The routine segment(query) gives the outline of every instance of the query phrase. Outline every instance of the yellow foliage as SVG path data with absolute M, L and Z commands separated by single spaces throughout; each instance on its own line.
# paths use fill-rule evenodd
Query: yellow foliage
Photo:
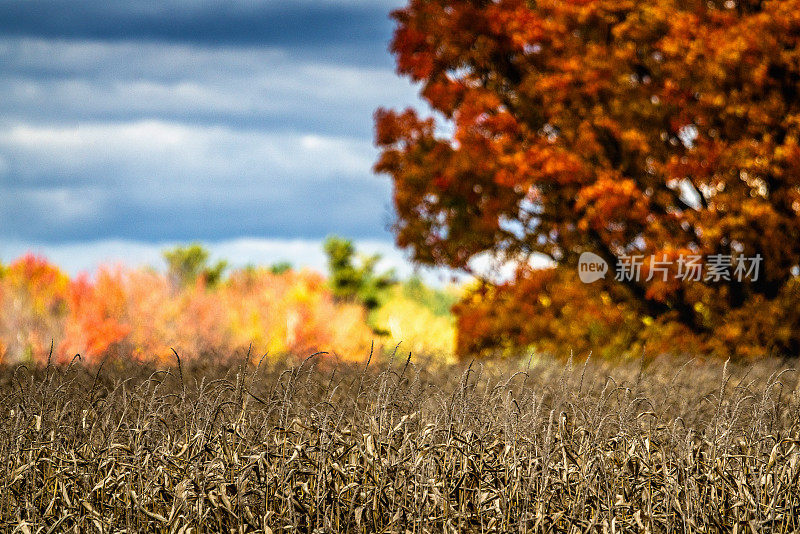
M 402 295 L 400 288 L 395 288 L 392 295 L 379 310 L 375 312 L 374 319 L 377 324 L 389 331 L 388 342 L 393 345 L 400 343 L 401 351 L 439 356 L 448 360 L 452 359 L 455 351 L 456 333 L 454 318 L 450 315 L 437 315 L 422 304 Z

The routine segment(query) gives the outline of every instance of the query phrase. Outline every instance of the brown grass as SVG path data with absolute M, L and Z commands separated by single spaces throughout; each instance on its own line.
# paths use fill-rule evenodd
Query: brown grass
M 747 367 L 691 362 L 682 367 L 668 360 L 622 366 L 504 363 L 442 368 L 398 360 L 370 366 L 336 365 L 317 356 L 290 368 L 269 361 L 257 366 L 232 363 L 159 370 L 109 361 L 102 369 L 13 367 L 0 370 L 0 524 L 8 532 L 611 532 L 792 532 L 800 529 L 800 392 L 796 375 L 774 359 Z

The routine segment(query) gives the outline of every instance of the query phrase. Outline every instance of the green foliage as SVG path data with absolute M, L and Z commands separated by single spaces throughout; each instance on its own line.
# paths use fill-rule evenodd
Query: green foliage
M 285 261 L 281 261 L 271 265 L 269 268 L 270 273 L 277 275 L 280 275 L 292 270 L 293 266 L 291 262 Z
M 167 264 L 169 276 L 175 285 L 186 286 L 194 283 L 201 276 L 209 286 L 215 285 L 221 280 L 222 276 L 228 265 L 226 261 L 221 260 L 212 266 L 209 263 L 210 252 L 198 243 L 193 243 L 187 246 L 179 246 L 163 252 L 163 256 Z
M 328 259 L 328 267 L 330 275 L 329 283 L 334 296 L 337 300 L 356 302 L 360 303 L 369 311 L 375 310 L 380 306 L 386 290 L 397 283 L 394 270 L 390 270 L 379 274 L 375 272 L 376 266 L 382 257 L 378 254 L 369 256 L 357 255 L 355 247 L 351 241 L 337 236 L 330 236 L 325 240 L 324 249 Z M 356 256 L 360 256 L 358 266 L 355 261 Z

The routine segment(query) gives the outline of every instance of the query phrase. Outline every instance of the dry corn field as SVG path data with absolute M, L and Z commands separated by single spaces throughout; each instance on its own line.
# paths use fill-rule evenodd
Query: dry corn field
M 783 361 L 771 360 L 749 365 L 662 361 L 611 366 L 579 362 L 516 362 L 440 367 L 398 358 L 364 366 L 337 364 L 321 354 L 290 366 L 270 361 L 208 365 L 188 364 L 163 369 L 110 361 L 101 367 L 3 368 L 0 381 L 0 457 L 0 523 L 4 532 L 305 532 L 796 532 L 800 527 L 800 394 L 797 377 Z

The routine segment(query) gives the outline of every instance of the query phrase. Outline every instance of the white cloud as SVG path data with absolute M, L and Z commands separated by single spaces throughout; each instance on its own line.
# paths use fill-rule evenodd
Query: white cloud
M 71 126 L 16 123 L 0 127 L 0 157 L 7 162 L 9 179 L 0 180 L 0 194 L 5 204 L 0 210 L 0 238 L 25 237 L 48 241 L 70 239 L 80 240 L 119 237 L 150 240 L 187 236 L 209 239 L 241 235 L 317 237 L 334 231 L 355 237 L 385 235 L 385 225 L 391 217 L 388 204 L 390 181 L 374 176 L 370 170 L 377 153 L 368 141 L 354 138 L 295 133 L 291 134 L 150 120 L 118 123 L 79 123 Z
M 375 153 L 369 142 L 357 139 L 314 135 L 273 133 L 256 130 L 238 130 L 227 127 L 190 125 L 151 120 L 126 123 L 82 123 L 72 126 L 40 126 L 22 123 L 12 124 L 0 130 L 0 157 L 14 162 L 14 172 L 31 182 L 55 174 L 72 173 L 79 182 L 105 183 L 119 176 L 127 181 L 154 180 L 171 189 L 199 183 L 216 184 L 234 182 L 241 185 L 263 181 L 292 179 L 315 182 L 327 179 L 334 175 L 364 178 L 369 176 Z
M 103 196 L 94 194 L 90 191 L 85 190 L 78 190 L 62 187 L 33 190 L 25 193 L 26 200 L 33 204 L 49 207 L 41 215 L 53 224 L 67 224 L 80 219 L 93 216 L 106 208 Z

